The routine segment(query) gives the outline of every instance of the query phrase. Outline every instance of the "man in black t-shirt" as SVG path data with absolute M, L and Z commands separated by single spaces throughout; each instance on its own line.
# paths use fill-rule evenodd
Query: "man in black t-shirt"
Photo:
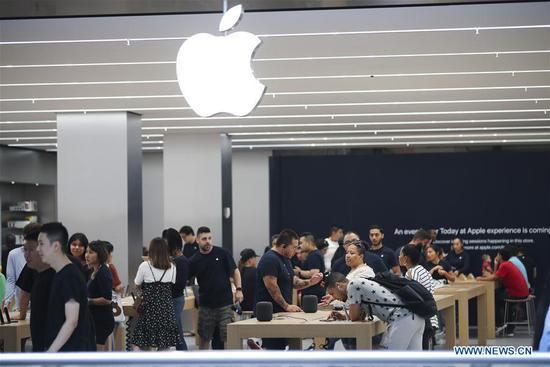
M 183 255 L 189 260 L 195 253 L 199 251 L 199 246 L 196 241 L 196 237 L 193 228 L 187 225 L 186 225 L 181 228 L 179 232 L 183 242 L 184 243 L 183 248 Z
M 379 256 L 384 263 L 387 269 L 389 269 L 395 273 L 396 275 L 400 275 L 401 273 L 398 261 L 393 250 L 383 246 L 384 232 L 382 228 L 376 225 L 374 225 L 369 228 L 369 238 L 371 242 L 371 246 L 368 251 L 378 256 Z
M 233 294 L 230 279 L 233 279 L 236 288 L 235 299 L 241 303 L 243 297 L 240 273 L 230 253 L 221 247 L 213 246 L 211 230 L 207 227 L 200 227 L 197 231 L 197 237 L 200 250 L 192 256 L 189 262 L 189 277 L 196 277 L 199 287 L 199 304 L 198 333 L 200 337 L 199 349 L 209 349 L 210 343 L 214 336 L 214 331 L 218 328 L 221 340 L 226 344 L 227 338 L 227 325 L 234 321 L 234 313 L 231 307 L 233 303 Z
M 55 272 L 52 282 L 49 298 L 44 342 L 44 346 L 48 352 L 69 351 L 85 351 L 90 349 L 90 324 L 88 306 L 87 290 L 84 278 L 78 267 L 73 264 L 67 256 L 69 251 L 68 244 L 68 234 L 66 228 L 59 222 L 43 224 L 38 239 L 38 253 L 44 263 L 48 263 Z
M 293 230 L 285 229 L 278 236 L 274 247 L 263 255 L 258 264 L 257 270 L 258 278 L 258 289 L 257 302 L 266 301 L 273 303 L 273 312 L 301 312 L 302 310 L 296 305 L 291 304 L 292 300 L 292 288 L 301 289 L 317 284 L 322 280 L 323 274 L 317 273 L 307 280 L 303 280 L 294 275 L 292 267 L 289 259 L 293 257 L 298 245 L 298 236 Z M 284 349 L 288 344 L 288 339 L 282 338 L 263 338 L 262 343 L 263 349 Z

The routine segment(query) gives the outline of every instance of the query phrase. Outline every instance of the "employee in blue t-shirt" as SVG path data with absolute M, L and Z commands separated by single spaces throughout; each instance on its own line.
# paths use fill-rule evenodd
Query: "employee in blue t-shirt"
M 257 302 L 267 301 L 273 303 L 273 312 L 301 312 L 300 307 L 292 304 L 292 288 L 303 289 L 318 284 L 322 280 L 323 274 L 319 272 L 308 279 L 300 279 L 294 275 L 291 263 L 289 259 L 294 256 L 298 243 L 299 237 L 293 230 L 285 229 L 278 236 L 274 247 L 263 255 L 260 260 L 257 267 L 258 281 L 258 289 Z M 284 349 L 288 344 L 288 339 L 282 338 L 265 338 L 261 340 L 263 349 Z

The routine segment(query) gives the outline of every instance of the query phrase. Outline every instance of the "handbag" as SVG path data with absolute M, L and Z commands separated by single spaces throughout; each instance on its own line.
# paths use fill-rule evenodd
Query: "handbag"
M 132 292 L 132 296 L 134 296 L 134 299 L 133 308 L 137 314 L 139 314 L 143 313 L 144 305 L 144 301 L 143 294 L 138 294 L 136 297 Z
M 124 322 L 125 320 L 125 316 L 123 310 L 122 300 L 118 293 L 117 293 L 113 291 L 112 294 L 112 300 L 111 304 L 115 323 L 116 322 Z

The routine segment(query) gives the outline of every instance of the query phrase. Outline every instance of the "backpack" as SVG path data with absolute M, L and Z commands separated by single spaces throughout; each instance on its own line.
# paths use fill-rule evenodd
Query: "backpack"
M 369 278 L 369 280 L 376 282 L 387 289 L 395 295 L 399 297 L 404 304 L 403 306 L 373 302 L 361 301 L 369 306 L 369 312 L 372 316 L 371 304 L 376 305 L 390 307 L 402 307 L 407 309 L 417 315 L 427 319 L 437 314 L 437 306 L 432 294 L 421 284 L 416 281 L 400 277 L 390 272 L 377 273 L 374 278 Z

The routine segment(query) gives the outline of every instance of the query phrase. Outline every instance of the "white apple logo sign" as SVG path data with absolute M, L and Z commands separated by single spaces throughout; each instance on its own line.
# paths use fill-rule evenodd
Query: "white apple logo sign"
M 224 112 L 237 116 L 244 116 L 251 112 L 259 102 L 265 90 L 265 86 L 254 77 L 251 62 L 254 51 L 261 42 L 259 38 L 249 32 L 236 32 L 229 35 L 218 37 L 204 33 L 196 34 L 183 43 L 177 55 L 176 65 L 178 82 L 183 95 L 192 109 L 200 116 L 207 117 Z M 228 10 L 222 17 L 219 27 L 221 33 L 234 27 L 241 18 L 243 12 L 241 4 Z

